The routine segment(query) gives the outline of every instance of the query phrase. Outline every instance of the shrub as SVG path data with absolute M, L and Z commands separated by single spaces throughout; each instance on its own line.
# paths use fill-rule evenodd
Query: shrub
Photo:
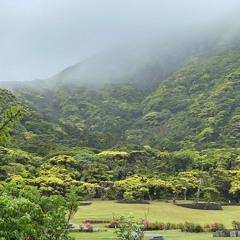
M 80 231 L 83 231 L 85 227 L 83 225 L 79 225 Z
M 113 221 L 108 225 L 107 226 L 107 227 L 112 228 L 118 228 L 119 226 L 119 221 Z
M 94 225 L 90 223 L 88 223 L 86 224 L 87 232 L 93 232 Z
M 206 232 L 210 232 L 211 231 L 210 228 L 211 230 L 210 224 L 206 224 L 205 226 L 204 224 L 204 231 Z
M 185 228 L 183 223 L 178 224 L 178 227 L 176 228 L 181 229 L 181 231 L 185 231 Z
M 200 224 L 196 223 L 189 222 L 185 222 L 185 224 L 181 227 L 184 227 L 180 229 L 183 231 L 190 232 L 203 232 L 204 230 L 204 229 Z
M 123 216 L 120 216 L 119 221 L 119 228 L 117 228 L 114 232 L 118 238 L 118 239 L 123 240 L 141 240 L 144 238 L 143 225 L 142 221 L 136 222 L 133 221 L 133 217 L 134 218 L 132 214 L 130 214 L 127 218 Z M 134 232 L 135 234 L 132 233 Z
M 183 231 L 188 232 L 194 232 L 195 224 L 190 222 L 185 222 L 184 226 L 182 227 L 184 227 Z
M 89 223 L 88 222 L 85 226 L 83 225 L 79 225 L 80 231 L 89 232 L 93 232 L 94 226 L 93 224 Z
M 173 223 L 169 222 L 165 223 L 161 222 L 150 222 L 146 220 L 144 220 L 140 223 L 142 223 L 142 227 L 145 231 L 148 230 L 148 231 L 155 230 L 170 230 L 181 229 L 181 231 L 186 232 L 213 232 L 219 230 L 223 230 L 225 226 L 221 223 L 217 223 L 207 224 L 203 226 L 198 223 L 189 222 L 181 223 Z M 113 221 L 106 227 L 113 228 L 119 228 L 120 226 L 120 221 Z M 240 222 L 234 221 L 233 220 L 233 225 L 235 229 L 239 229 L 237 228 L 240 227 Z
M 168 230 L 181 229 L 183 225 L 184 224 L 178 224 L 167 222 L 168 223 L 158 222 L 152 222 L 152 223 L 145 220 L 143 221 L 144 229 L 145 230 Z
M 150 223 L 148 222 L 150 221 L 144 220 L 142 222 L 144 230 L 148 229 Z
M 210 231 L 213 232 L 221 230 L 224 230 L 225 228 L 223 224 L 224 223 L 212 223 L 210 226 Z
M 174 223 L 166 222 L 168 223 L 164 224 L 164 228 L 167 230 L 172 230 L 177 229 L 177 224 L 172 224 Z
M 148 228 L 147 226 L 146 230 L 163 230 L 164 228 L 164 223 L 158 222 L 154 222 L 152 223 L 148 223 Z
M 232 221 L 232 223 L 233 229 L 238 230 L 240 230 L 240 222 L 238 221 Z
M 195 230 L 194 228 L 195 232 L 204 232 L 204 228 L 199 224 L 195 224 Z

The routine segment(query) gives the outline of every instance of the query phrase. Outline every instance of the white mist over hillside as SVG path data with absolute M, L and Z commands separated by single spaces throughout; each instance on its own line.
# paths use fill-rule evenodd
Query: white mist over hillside
M 0 14 L 1 18 L 0 25 L 1 36 L 0 41 L 0 50 L 1 54 L 0 63 L 0 81 L 27 81 L 35 79 L 46 79 L 65 68 L 85 59 L 90 56 L 107 49 L 111 49 L 129 43 L 137 43 L 144 40 L 148 41 L 158 37 L 170 35 L 174 33 L 181 34 L 186 34 L 186 29 L 198 28 L 200 26 L 207 26 L 215 20 L 220 18 L 227 21 L 228 17 L 239 11 L 240 5 L 240 1 L 236 0 L 160 0 L 135 0 L 131 1 L 127 0 L 91 0 L 87 1 L 71 0 L 50 0 L 28 0 L 22 1 L 14 0 L 0 1 Z M 125 65 L 116 70 L 110 70 L 117 73 L 125 69 Z

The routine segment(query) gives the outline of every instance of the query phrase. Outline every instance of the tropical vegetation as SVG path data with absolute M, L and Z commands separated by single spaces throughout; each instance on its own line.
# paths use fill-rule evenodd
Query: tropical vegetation
M 116 81 L 112 80 L 96 86 L 85 84 L 81 81 L 69 82 L 65 79 L 60 82 L 58 76 L 48 81 L 37 81 L 33 83 L 2 84 L 11 91 L 0 88 L 0 197 L 0 238 L 5 239 L 57 239 L 68 239 L 68 225 L 76 210 L 80 199 L 91 200 L 95 198 L 122 200 L 126 202 L 141 202 L 162 199 L 170 199 L 174 201 L 181 199 L 196 201 L 239 203 L 240 197 L 240 124 L 240 48 L 238 36 L 224 41 L 216 40 L 203 44 L 202 39 L 191 45 L 175 46 L 173 51 L 165 52 L 159 51 L 157 55 L 149 61 L 144 60 L 144 67 L 137 65 L 131 77 Z M 173 52 L 178 56 L 172 60 Z

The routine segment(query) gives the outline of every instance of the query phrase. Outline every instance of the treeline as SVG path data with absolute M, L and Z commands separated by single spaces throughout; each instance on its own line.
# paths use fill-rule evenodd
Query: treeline
M 123 199 L 126 201 L 137 201 L 161 199 L 185 199 L 197 201 L 200 199 L 207 201 L 229 201 L 238 202 L 240 197 L 240 182 L 239 159 L 240 149 L 207 149 L 202 151 L 190 150 L 184 150 L 172 152 L 160 151 L 147 146 L 140 149 L 120 151 L 115 150 L 101 151 L 90 149 L 82 149 L 76 148 L 50 154 L 44 157 L 35 156 L 21 150 L 1 148 L 0 157 L 1 163 L 0 170 L 2 183 L 16 183 L 20 188 L 24 188 L 28 186 L 36 187 L 44 196 L 57 195 L 65 195 L 71 186 L 81 187 L 81 194 L 82 198 L 88 200 L 95 198 L 108 199 Z

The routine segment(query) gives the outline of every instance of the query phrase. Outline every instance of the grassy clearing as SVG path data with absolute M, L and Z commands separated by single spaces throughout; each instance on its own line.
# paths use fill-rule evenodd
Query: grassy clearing
M 186 221 L 204 224 L 215 222 L 220 222 L 224 224 L 226 228 L 232 228 L 231 224 L 233 220 L 240 220 L 240 206 L 225 206 L 222 211 L 197 210 L 184 208 L 171 204 L 173 203 L 157 202 L 152 202 L 149 204 L 124 204 L 116 203 L 113 201 L 92 201 L 92 205 L 81 206 L 72 221 L 74 223 L 83 224 L 85 219 L 89 219 L 112 220 L 114 216 L 116 219 L 120 215 L 128 215 L 129 213 L 133 213 L 136 219 L 148 217 L 146 218 L 151 222 L 155 222 L 155 221 L 167 223 L 167 222 L 176 223 L 183 223 Z M 99 239 L 114 239 L 113 229 L 109 229 L 105 232 L 83 233 L 72 233 L 76 240 Z M 166 240 L 224 240 L 230 238 L 213 238 L 211 234 L 205 234 L 207 235 L 193 236 L 167 236 L 163 238 Z M 106 222 L 101 224 L 93 224 L 97 228 L 105 228 Z M 176 233 L 181 234 L 181 231 L 166 231 L 166 233 Z M 161 235 L 164 231 L 155 231 L 153 232 Z M 150 237 L 145 237 L 145 240 L 152 238 Z
M 73 220 L 74 223 L 81 223 L 87 219 L 93 219 L 112 220 L 114 216 L 116 219 L 120 214 L 128 215 L 129 213 L 133 213 L 136 219 L 148 217 L 147 218 L 151 223 L 156 221 L 161 222 L 183 223 L 187 221 L 203 224 L 215 222 L 222 222 L 226 228 L 230 228 L 233 226 L 231 224 L 233 220 L 240 220 L 240 206 L 225 206 L 222 211 L 206 210 L 199 210 L 189 209 L 177 206 L 171 203 L 159 202 L 151 202 L 151 204 L 124 204 L 116 203 L 113 201 L 93 201 L 91 205 L 81 206 L 78 211 Z

